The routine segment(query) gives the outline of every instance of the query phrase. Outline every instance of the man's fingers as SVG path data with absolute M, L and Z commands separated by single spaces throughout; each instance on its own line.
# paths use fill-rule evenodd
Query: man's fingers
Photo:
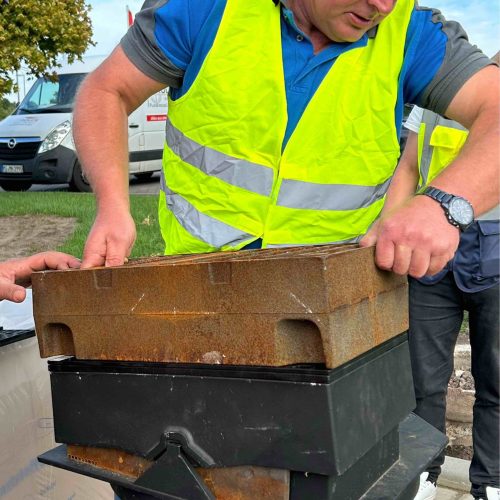
M 128 261 L 128 257 L 131 253 L 132 247 L 128 245 L 123 241 L 117 241 L 108 243 L 106 257 L 105 266 L 110 267 L 123 265 L 124 263 Z
M 413 253 L 411 248 L 403 245 L 396 245 L 394 248 L 394 260 L 392 268 L 392 271 L 399 275 L 403 275 L 407 274 L 412 260 L 412 253 Z
M 390 216 L 380 220 L 376 247 L 376 263 L 381 269 L 390 270 L 401 275 L 408 274 L 414 278 L 435 274 L 444 268 L 447 262 L 453 257 L 459 242 L 459 234 L 457 228 L 451 226 L 443 215 L 442 209 L 426 197 L 415 196 L 411 201 L 394 211 Z
M 443 255 L 437 255 L 431 257 L 427 272 L 425 274 L 431 276 L 437 273 L 443 269 L 452 257 L 447 254 Z
M 377 242 L 379 226 L 379 221 L 376 221 L 367 232 L 359 242 L 359 246 L 362 247 L 367 247 L 374 246 Z
M 81 269 L 85 269 L 93 267 L 105 266 L 107 250 L 107 244 L 105 235 L 97 234 L 92 234 L 93 229 L 90 236 L 85 245 L 82 260 Z
M 376 231 L 369 231 L 359 242 L 359 246 L 362 247 L 368 247 L 373 246 L 376 244 L 377 240 L 377 235 Z
M 106 257 L 105 264 L 106 267 L 113 267 L 123 265 L 125 262 L 125 258 L 124 256 L 116 255 L 112 255 L 108 254 Z
M 11 259 L 0 264 L 0 300 L 5 299 L 15 302 L 22 302 L 26 296 L 25 286 L 28 286 L 31 282 L 31 276 L 33 272 L 49 269 L 65 269 L 79 267 L 80 261 L 76 258 L 70 255 L 59 252 L 42 252 L 25 258 Z
M 109 239 L 101 252 L 91 252 L 93 250 L 85 251 L 81 267 L 83 269 L 100 266 L 112 267 L 122 265 L 130 254 L 131 252 L 131 246 L 122 240 L 115 240 Z
M 21 286 L 12 283 L 8 283 L 0 282 L 0 299 L 5 299 L 10 301 L 19 303 L 25 300 L 26 294 L 26 290 Z
M 413 250 L 411 262 L 408 271 L 409 275 L 415 278 L 420 278 L 429 273 L 428 272 L 431 257 L 429 252 L 416 249 Z
M 75 257 L 67 256 L 68 258 L 63 259 L 58 261 L 56 266 L 55 268 L 59 270 L 72 269 L 76 269 L 80 268 L 81 264 L 81 261 Z
M 58 262 L 55 268 L 55 269 L 60 270 L 75 269 L 80 267 L 80 261 L 78 261 L 78 265 L 71 265 L 69 262 L 65 261 L 60 261 L 62 262 Z
M 122 265 L 130 254 L 135 240 L 136 234 L 135 224 L 132 218 L 128 212 L 121 217 L 114 213 L 103 215 L 97 217 L 85 246 L 82 265 L 82 269 L 98 266 L 104 266 L 109 267 Z
M 375 253 L 375 260 L 378 267 L 384 270 L 392 270 L 394 261 L 394 251 L 395 253 L 394 245 L 392 241 L 388 239 L 378 239 L 377 241 Z
M 46 269 L 56 269 L 60 270 L 72 268 L 79 268 L 81 263 L 79 259 L 70 255 L 59 252 L 42 252 L 44 253 L 37 254 L 32 257 L 33 261 L 30 261 L 30 266 L 34 272 Z
M 383 241 L 379 240 L 376 249 L 376 263 L 381 269 L 390 270 L 397 274 L 402 275 L 408 274 L 415 278 L 420 278 L 426 275 L 434 275 L 443 269 L 452 257 L 449 253 L 438 255 L 431 255 L 429 251 L 416 249 L 403 245 L 395 245 L 388 241 Z
M 427 250 L 413 249 L 404 245 L 392 245 L 392 253 L 390 243 L 384 243 L 383 245 L 377 244 L 376 259 L 377 264 L 381 269 L 388 270 L 392 270 L 395 274 L 404 275 L 408 274 L 415 278 L 420 278 L 426 275 L 434 275 L 443 269 L 451 258 L 449 254 L 439 255 L 431 255 Z
M 105 263 L 105 257 L 99 253 L 93 252 L 84 253 L 80 269 L 87 269 L 87 268 L 103 266 Z

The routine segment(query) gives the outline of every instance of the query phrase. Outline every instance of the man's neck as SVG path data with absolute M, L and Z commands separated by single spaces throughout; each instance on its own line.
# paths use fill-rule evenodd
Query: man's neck
M 318 53 L 331 44 L 331 40 L 314 26 L 309 20 L 306 10 L 301 0 L 282 0 L 282 4 L 293 13 L 294 20 L 297 26 L 310 40 L 313 46 L 314 54 Z

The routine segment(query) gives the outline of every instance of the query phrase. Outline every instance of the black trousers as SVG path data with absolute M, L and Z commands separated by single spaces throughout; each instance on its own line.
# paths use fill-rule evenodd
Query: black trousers
M 448 383 L 453 371 L 454 349 L 463 318 L 464 309 L 469 312 L 471 355 L 471 370 L 475 385 L 475 402 L 473 412 L 473 455 L 469 475 L 472 485 L 471 494 L 476 498 L 485 497 L 485 486 L 500 487 L 500 475 L 499 466 L 500 456 L 499 381 L 499 285 L 477 293 L 464 293 L 456 285 L 453 275 L 450 271 L 443 280 L 433 285 L 424 285 L 410 277 L 410 322 L 409 341 L 417 405 L 415 413 L 440 430 L 445 433 L 446 394 Z M 428 470 L 430 477 L 438 478 L 444 459 L 444 452 L 434 462 Z

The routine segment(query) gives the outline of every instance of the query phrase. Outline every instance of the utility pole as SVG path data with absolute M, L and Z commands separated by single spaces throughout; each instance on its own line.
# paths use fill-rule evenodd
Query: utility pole
M 19 77 L 18 70 L 16 70 L 16 79 L 17 97 L 17 104 L 21 103 L 20 102 L 20 96 L 19 81 Z

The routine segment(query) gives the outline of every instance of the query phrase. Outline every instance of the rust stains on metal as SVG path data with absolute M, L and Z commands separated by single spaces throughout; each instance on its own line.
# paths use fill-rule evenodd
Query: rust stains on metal
M 144 473 L 154 463 L 138 456 L 127 453 L 120 450 L 85 446 L 71 445 L 67 445 L 67 452 L 68 458 L 83 463 L 108 470 L 114 472 L 136 479 Z
M 241 466 L 237 467 L 217 468 L 196 468 L 198 473 L 218 500 L 287 500 L 289 496 L 289 471 L 285 470 L 250 466 Z M 118 450 L 74 445 L 68 445 L 68 457 L 73 460 L 130 477 L 136 479 L 144 473 L 153 463 L 141 457 Z
M 289 471 L 285 470 L 248 466 L 213 469 L 197 469 L 197 471 L 218 500 L 288 500 L 289 496 Z
M 334 368 L 402 332 L 407 328 L 407 279 L 380 270 L 374 265 L 373 248 L 359 248 L 355 245 L 328 245 L 161 257 L 137 260 L 120 267 L 34 273 L 33 280 L 35 323 L 42 357 L 64 354 L 86 359 L 262 365 L 277 366 L 298 363 L 325 363 L 327 367 Z

